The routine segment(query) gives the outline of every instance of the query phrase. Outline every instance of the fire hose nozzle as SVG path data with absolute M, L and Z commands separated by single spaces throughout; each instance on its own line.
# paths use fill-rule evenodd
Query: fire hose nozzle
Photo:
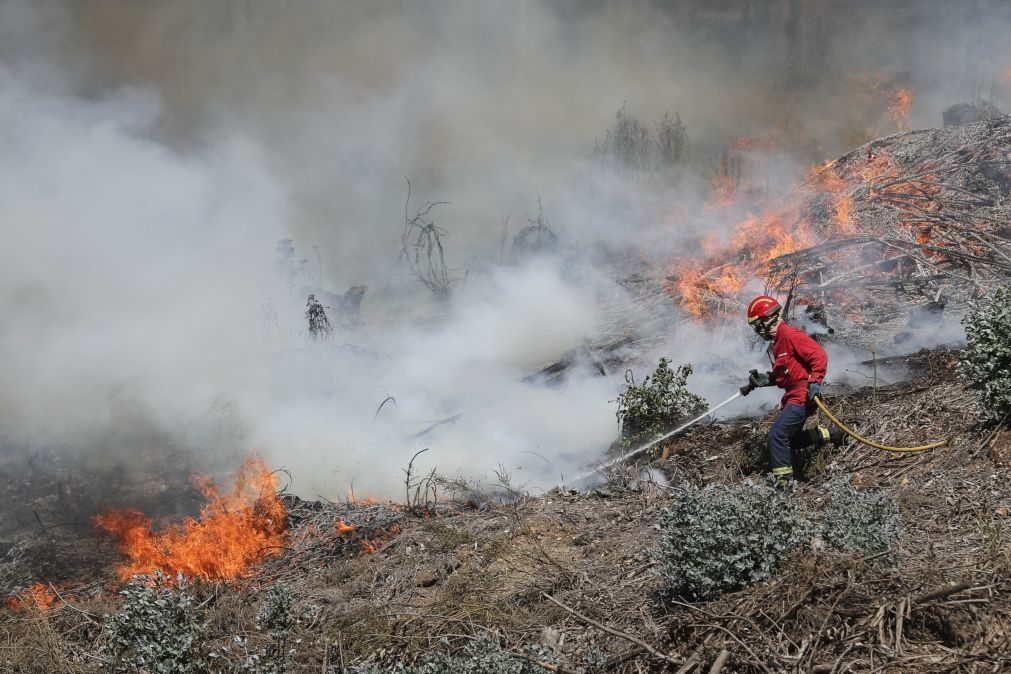
M 754 369 L 749 372 L 749 383 L 739 388 L 741 396 L 746 396 L 756 388 L 756 385 L 753 383 L 756 378 L 758 373 L 757 369 Z

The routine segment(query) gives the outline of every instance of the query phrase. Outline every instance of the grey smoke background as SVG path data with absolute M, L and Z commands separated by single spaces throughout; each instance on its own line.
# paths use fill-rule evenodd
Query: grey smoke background
M 55 445 L 121 456 L 185 448 L 204 466 L 227 465 L 253 447 L 293 472 L 296 492 L 333 495 L 353 480 L 359 493 L 399 493 L 400 471 L 416 449 L 432 446 L 421 467 L 481 476 L 500 463 L 538 487 L 605 449 L 616 430 L 610 401 L 620 389 L 621 372 L 606 378 L 578 372 L 556 388 L 523 383 L 523 377 L 605 330 L 607 306 L 628 300 L 615 278 L 693 246 L 699 234 L 733 225 L 702 209 L 721 146 L 739 136 L 776 134 L 785 141 L 761 178 L 770 186 L 789 184 L 805 167 L 890 130 L 880 96 L 866 100 L 853 74 L 872 73 L 889 87 L 914 88 L 912 127 L 937 125 L 943 106 L 981 96 L 1009 108 L 1009 10 L 1006 2 L 621 2 L 273 2 L 265 0 L 70 3 L 9 0 L 0 4 L 0 285 L 3 430 L 28 448 Z M 691 154 L 676 186 L 660 189 L 594 168 L 589 156 L 622 103 L 643 122 L 677 111 L 687 127 Z M 438 305 L 398 264 L 407 176 L 419 202 L 445 200 L 432 214 L 446 230 L 447 259 L 460 282 L 449 306 Z M 739 327 L 679 327 L 671 309 L 666 355 L 697 364 L 692 386 L 715 403 L 727 396 L 726 374 L 762 364 L 746 347 Z M 351 285 L 367 285 L 363 327 L 339 329 L 330 348 L 306 348 L 301 285 L 317 283 L 340 294 Z M 503 265 L 503 219 L 509 216 L 506 241 L 538 213 L 538 197 L 563 246 L 554 256 Z M 277 275 L 275 244 L 290 237 L 304 266 L 292 279 Z M 458 413 L 460 418 L 416 439 L 406 438 Z M 378 405 L 389 394 L 397 399 L 372 420 Z

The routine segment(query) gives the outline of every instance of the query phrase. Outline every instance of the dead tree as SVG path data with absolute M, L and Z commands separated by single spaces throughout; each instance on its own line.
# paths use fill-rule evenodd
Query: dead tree
M 401 257 L 417 280 L 430 289 L 437 298 L 444 299 L 448 298 L 452 281 L 445 261 L 444 250 L 441 238 L 447 234 L 446 230 L 438 226 L 428 217 L 435 206 L 447 204 L 450 202 L 425 202 L 417 208 L 415 213 L 412 217 L 409 212 L 412 189 L 410 181 L 406 179 L 407 185 L 407 197 L 405 201 L 405 223 L 401 241 L 402 245 Z
M 687 132 L 678 112 L 676 111 L 673 120 L 667 112 L 659 123 L 657 131 L 658 162 L 661 169 L 670 170 L 683 163 L 687 157 Z

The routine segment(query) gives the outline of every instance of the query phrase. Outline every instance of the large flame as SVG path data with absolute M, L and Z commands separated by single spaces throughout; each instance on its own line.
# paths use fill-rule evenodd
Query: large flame
M 224 493 L 205 476 L 194 477 L 195 483 L 208 500 L 197 519 L 190 518 L 156 533 L 149 517 L 133 510 L 113 511 L 94 517 L 97 529 L 116 538 L 129 561 L 118 568 L 118 575 L 125 580 L 135 575 L 160 572 L 170 577 L 178 575 L 209 580 L 233 580 L 250 575 L 265 558 L 278 554 L 286 542 L 286 508 L 278 496 L 278 479 L 267 468 L 261 459 L 255 457 L 246 461 L 237 473 L 232 488 Z
M 709 318 L 732 306 L 736 311 L 742 302 L 740 295 L 753 279 L 753 290 L 761 289 L 764 265 L 777 258 L 814 245 L 821 241 L 851 236 L 860 230 L 854 197 L 860 187 L 866 187 L 866 200 L 886 203 L 899 212 L 906 226 L 919 234 L 917 241 L 929 244 L 929 230 L 916 220 L 909 209 L 909 198 L 915 198 L 919 209 L 930 209 L 939 188 L 933 176 L 928 174 L 906 179 L 888 153 L 868 151 L 862 161 L 851 161 L 842 166 L 835 162 L 827 162 L 811 169 L 806 179 L 781 201 L 768 203 L 745 216 L 723 238 L 710 233 L 699 242 L 700 254 L 673 259 L 665 287 L 690 317 L 698 319 Z M 863 231 L 874 232 L 875 223 L 867 223 L 862 226 Z M 923 253 L 935 257 L 944 253 L 925 249 Z

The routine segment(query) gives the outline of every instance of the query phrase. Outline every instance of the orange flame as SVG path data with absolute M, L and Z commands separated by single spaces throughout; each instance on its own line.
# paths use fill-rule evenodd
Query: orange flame
M 942 184 L 934 173 L 937 164 L 921 164 L 913 169 L 892 158 L 887 152 L 868 146 L 864 159 L 854 157 L 813 167 L 806 179 L 778 202 L 758 201 L 762 206 L 737 223 L 729 236 L 704 235 L 698 243 L 698 254 L 674 258 L 664 288 L 692 319 L 709 319 L 732 304 L 736 307 L 744 302 L 740 295 L 753 278 L 753 288 L 775 286 L 785 280 L 769 275 L 786 271 L 789 267 L 769 267 L 768 263 L 779 257 L 810 247 L 822 241 L 851 236 L 861 231 L 873 235 L 884 226 L 885 220 L 877 218 L 860 221 L 856 202 L 884 206 L 897 216 L 899 223 L 922 248 L 922 255 L 935 261 L 947 259 L 942 242 L 932 241 L 921 212 L 938 209 Z M 904 110 L 906 124 L 912 95 L 907 89 L 896 93 L 899 111 Z
M 888 113 L 889 118 L 896 122 L 897 128 L 901 131 L 908 131 L 910 127 L 909 117 L 913 96 L 912 90 L 904 88 L 898 90 L 893 93 L 889 100 Z
M 28 610 L 34 607 L 44 611 L 52 608 L 59 599 L 58 595 L 52 591 L 48 584 L 36 582 L 26 591 L 18 595 L 8 597 L 4 599 L 4 605 L 8 610 L 15 611 L 21 611 Z
M 196 476 L 193 481 L 208 499 L 198 519 L 188 518 L 159 532 L 153 531 L 151 519 L 135 510 L 113 511 L 96 516 L 94 520 L 96 528 L 117 538 L 122 551 L 131 559 L 116 570 L 123 580 L 138 575 L 160 572 L 170 577 L 180 574 L 188 577 L 209 580 L 233 580 L 250 575 L 258 563 L 277 554 L 286 542 L 286 508 L 277 494 L 278 480 L 258 457 L 247 459 L 237 474 L 231 491 L 222 492 L 205 476 Z
M 859 228 L 854 196 L 862 185 L 867 185 L 868 200 L 879 199 L 901 209 L 901 199 L 914 192 L 919 195 L 918 203 L 923 207 L 923 197 L 932 195 L 930 184 L 898 180 L 901 173 L 887 153 L 868 150 L 865 160 L 840 164 L 829 162 L 812 168 L 806 180 L 791 192 L 783 202 L 766 204 L 763 209 L 752 213 L 736 224 L 730 236 L 722 241 L 712 234 L 705 235 L 699 242 L 699 257 L 679 257 L 672 261 L 672 273 L 664 285 L 668 293 L 677 299 L 687 314 L 694 319 L 706 319 L 730 303 L 737 304 L 749 278 L 758 279 L 765 264 L 776 258 L 814 245 L 821 239 L 854 235 Z M 815 210 L 810 207 L 816 198 L 824 198 L 830 208 L 828 221 L 819 219 L 816 232 L 812 219 Z
M 375 554 L 385 544 L 392 538 L 399 534 L 399 525 L 393 524 L 385 531 L 381 529 L 377 530 L 375 534 L 371 540 L 361 538 L 358 542 L 364 554 Z
M 852 186 L 837 171 L 833 162 L 827 162 L 822 165 L 813 169 L 809 178 L 817 188 L 828 196 L 833 209 L 833 215 L 829 233 L 844 236 L 856 233 L 857 225 L 853 212 L 854 205 L 852 196 L 850 191 Z

